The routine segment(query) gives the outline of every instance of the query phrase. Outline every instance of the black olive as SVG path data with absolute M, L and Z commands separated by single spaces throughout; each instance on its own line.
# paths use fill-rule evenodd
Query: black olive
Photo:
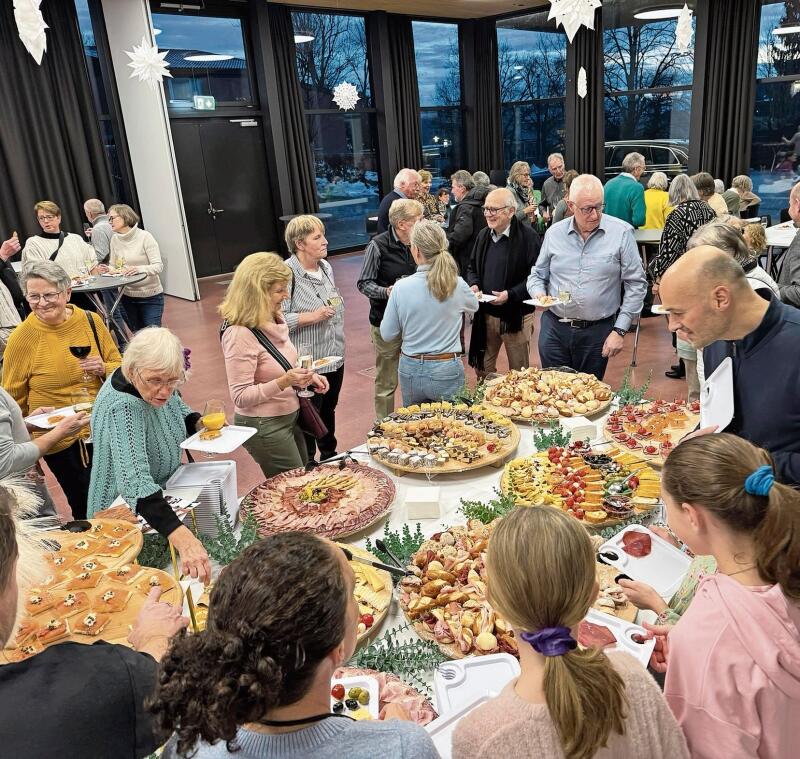
M 344 710 L 344 705 L 342 701 L 336 701 L 332 706 L 332 712 L 335 714 L 341 714 Z
M 360 705 L 357 699 L 348 698 L 345 702 L 346 707 L 351 711 L 355 711 L 359 709 Z

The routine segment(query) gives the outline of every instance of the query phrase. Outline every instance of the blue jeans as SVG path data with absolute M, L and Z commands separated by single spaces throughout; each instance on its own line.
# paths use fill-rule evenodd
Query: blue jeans
M 128 325 L 134 333 L 148 326 L 160 326 L 164 307 L 164 297 L 163 293 L 148 297 L 134 297 L 123 295 L 121 303 L 124 309 Z
M 438 361 L 421 361 L 401 355 L 399 360 L 398 373 L 404 406 L 426 402 L 439 401 L 443 398 L 449 398 L 459 391 L 464 383 L 464 367 L 460 358 Z
M 602 357 L 602 347 L 614 324 L 613 316 L 598 323 L 581 329 L 576 328 L 567 323 L 559 322 L 558 317 L 546 310 L 542 317 L 538 345 L 541 367 L 545 368 L 563 366 L 571 367 L 577 371 L 593 374 L 602 381 L 609 359 Z

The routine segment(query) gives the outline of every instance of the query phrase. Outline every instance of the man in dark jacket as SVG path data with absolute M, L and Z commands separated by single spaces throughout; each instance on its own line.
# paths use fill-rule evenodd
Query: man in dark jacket
M 404 168 L 394 177 L 393 190 L 383 197 L 378 209 L 378 218 L 377 225 L 378 233 L 385 233 L 390 227 L 389 210 L 394 201 L 400 199 L 417 199 L 421 178 L 417 171 L 408 168 Z
M 779 301 L 769 290 L 753 291 L 739 263 L 722 250 L 709 246 L 702 246 L 686 252 L 662 277 L 660 291 L 662 303 L 669 311 L 669 328 L 703 352 L 705 376 L 709 377 L 726 359 L 731 358 L 733 374 L 734 417 L 724 431 L 738 435 L 769 451 L 775 460 L 777 478 L 787 484 L 800 484 L 800 361 L 800 311 Z M 716 429 L 710 428 L 692 434 L 702 434 Z
M 486 198 L 483 210 L 488 227 L 479 231 L 473 248 L 467 275 L 467 282 L 476 293 L 495 296 L 491 303 L 482 303 L 473 323 L 469 354 L 469 362 L 480 378 L 496 370 L 496 361 L 501 345 L 505 346 L 509 368 L 518 370 L 529 366 L 530 341 L 534 327 L 534 307 L 523 303 L 529 296 L 527 290 L 527 278 L 538 257 L 540 246 L 539 236 L 529 225 L 521 224 L 516 217 L 516 203 L 514 195 L 507 187 L 491 191 Z
M 28 304 L 25 300 L 15 271 L 9 260 L 20 251 L 21 247 L 18 237 L 15 236 L 3 242 L 0 246 L 0 281 L 9 291 L 14 304 L 23 321 L 29 312 Z
M 457 262 L 460 275 L 465 278 L 475 240 L 480 230 L 486 227 L 486 221 L 483 215 L 483 203 L 489 191 L 487 187 L 476 187 L 471 174 L 463 169 L 451 175 L 452 193 L 457 202 L 450 215 L 446 233 L 450 252 Z

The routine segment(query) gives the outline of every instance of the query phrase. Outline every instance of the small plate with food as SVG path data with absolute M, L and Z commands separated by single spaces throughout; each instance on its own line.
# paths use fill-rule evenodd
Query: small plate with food
M 373 677 L 367 676 L 354 676 L 331 680 L 331 711 L 335 714 L 340 714 L 348 716 L 356 720 L 378 720 L 380 712 L 379 689 L 377 680 Z
M 490 294 L 485 293 L 481 293 L 478 297 L 479 302 L 486 303 L 490 303 L 497 299 L 497 296 Z
M 41 429 L 52 429 L 61 421 L 69 416 L 75 415 L 76 412 L 74 406 L 69 406 L 60 408 L 48 413 L 38 414 L 24 418 L 26 423 Z
M 218 430 L 203 429 L 182 442 L 179 447 L 186 449 L 212 454 L 226 454 L 234 451 L 257 432 L 256 428 L 244 426 L 228 425 Z
M 563 305 L 572 301 L 568 299 L 563 300 L 558 297 L 550 295 L 543 295 L 538 298 L 534 298 L 522 301 L 526 304 L 542 308 L 548 308 L 559 304 Z
M 340 360 L 343 357 L 331 355 L 333 356 L 328 356 L 318 359 L 314 360 L 312 364 L 312 369 L 316 371 L 332 364 Z

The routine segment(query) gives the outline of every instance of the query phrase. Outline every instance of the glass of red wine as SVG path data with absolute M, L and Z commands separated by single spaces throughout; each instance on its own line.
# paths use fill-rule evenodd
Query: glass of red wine
M 70 346 L 69 350 L 74 357 L 79 360 L 85 359 L 90 354 L 90 346 Z M 91 377 L 84 369 L 82 378 L 82 382 L 87 383 L 91 381 Z

